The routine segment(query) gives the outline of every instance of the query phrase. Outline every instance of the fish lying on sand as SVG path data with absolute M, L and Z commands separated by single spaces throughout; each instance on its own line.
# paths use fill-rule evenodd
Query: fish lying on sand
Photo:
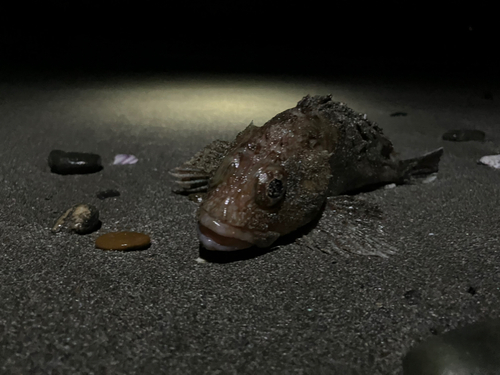
M 413 159 L 399 160 L 394 157 L 392 142 L 383 135 L 381 129 L 362 114 L 357 113 L 342 103 L 332 101 L 331 96 L 305 96 L 295 107 L 278 114 L 261 127 L 251 124 L 231 142 L 216 140 L 179 167 L 169 172 L 177 179 L 172 192 L 189 195 L 207 192 L 198 210 L 198 234 L 203 247 L 209 250 L 228 251 L 244 249 L 254 246 L 267 248 L 280 237 L 292 232 L 310 222 L 319 215 L 328 197 L 371 188 L 389 183 L 402 184 L 414 177 L 437 172 L 440 159 L 443 152 L 442 148 Z

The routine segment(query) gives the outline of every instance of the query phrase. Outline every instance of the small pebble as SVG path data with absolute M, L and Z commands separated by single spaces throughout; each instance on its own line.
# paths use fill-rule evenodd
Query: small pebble
M 452 130 L 447 132 L 443 134 L 442 138 L 443 140 L 460 142 L 469 141 L 484 141 L 485 137 L 485 133 L 483 131 L 471 129 L 459 129 L 457 130 Z
M 413 289 L 405 292 L 403 296 L 405 298 L 409 305 L 415 305 L 419 304 L 422 298 L 421 293 L 417 290 L 413 290 Z
M 90 153 L 70 152 L 66 152 L 59 150 L 54 150 L 50 152 L 48 159 L 48 163 L 52 171 L 50 172 L 64 175 L 71 174 L 85 174 L 98 172 L 103 169 L 101 162 L 101 158 L 99 155 Z
M 489 156 L 484 156 L 479 159 L 478 162 L 479 164 L 483 164 L 491 167 L 496 169 L 500 169 L 500 155 L 487 155 Z
M 134 164 L 138 162 L 138 158 L 133 155 L 121 154 L 116 154 L 114 160 L 113 165 L 121 165 Z
M 118 190 L 112 189 L 108 189 L 98 192 L 96 195 L 97 198 L 103 200 L 107 198 L 120 196 L 120 192 Z
M 100 227 L 101 223 L 99 220 L 99 212 L 96 207 L 86 204 L 78 204 L 69 209 L 61 216 L 57 220 L 51 230 L 53 233 L 57 233 L 61 231 L 72 232 L 79 234 L 87 234 L 96 230 Z
M 396 187 L 396 184 L 394 183 L 389 183 L 391 184 L 386 184 L 384 187 L 384 189 L 392 189 Z
M 111 232 L 100 236 L 97 238 L 95 244 L 97 248 L 105 250 L 141 250 L 145 249 L 149 247 L 151 243 L 150 237 L 146 234 L 135 232 Z
M 402 117 L 407 116 L 407 113 L 403 112 L 395 112 L 389 115 L 392 117 Z

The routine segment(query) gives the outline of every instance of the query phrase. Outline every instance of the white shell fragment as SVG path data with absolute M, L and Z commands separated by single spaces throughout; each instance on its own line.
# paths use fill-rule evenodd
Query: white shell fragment
M 428 184 L 434 182 L 437 178 L 437 173 L 434 173 L 428 176 L 422 181 L 424 184 Z
M 138 158 L 133 155 L 123 154 L 116 154 L 114 160 L 113 165 L 123 165 L 134 164 L 138 162 Z
M 487 155 L 489 156 L 484 156 L 477 161 L 479 162 L 477 163 L 486 165 L 496 169 L 500 169 L 500 155 Z

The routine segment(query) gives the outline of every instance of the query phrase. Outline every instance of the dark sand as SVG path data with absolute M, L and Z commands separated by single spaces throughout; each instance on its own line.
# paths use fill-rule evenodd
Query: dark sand
M 468 84 L 461 81 L 441 83 L 376 79 L 338 80 L 275 79 L 236 76 L 203 78 L 195 77 L 0 84 L 0 373 L 188 374 L 402 374 L 402 358 L 413 345 L 430 336 L 496 315 L 500 310 L 500 172 L 475 163 L 481 156 L 500 153 L 500 109 L 497 89 L 485 84 Z M 195 262 L 199 254 L 194 215 L 196 204 L 169 192 L 172 181 L 167 173 L 214 138 L 230 139 L 252 120 L 259 126 L 280 111 L 294 106 L 303 95 L 328 93 L 379 123 L 404 158 L 443 146 L 445 150 L 437 180 L 431 183 L 383 189 L 365 195 L 384 212 L 387 237 L 400 251 L 389 259 L 321 253 L 292 243 L 251 259 L 220 264 Z M 62 176 L 50 173 L 46 158 L 52 149 L 100 153 L 105 169 L 92 175 Z M 49 230 L 59 215 L 76 203 L 91 203 L 101 210 L 102 229 L 89 235 L 53 234 Z M 144 251 L 121 253 L 96 249 L 93 242 L 101 233 L 127 230 L 150 234 L 153 246 Z M 486 133 L 486 142 L 451 143 L 440 139 L 445 131 L 463 128 L 479 129 Z M 132 153 L 140 159 L 136 165 L 111 166 L 115 153 Z M 119 189 L 121 196 L 100 201 L 95 193 L 107 189 Z M 393 112 L 408 112 L 406 117 L 390 117 Z

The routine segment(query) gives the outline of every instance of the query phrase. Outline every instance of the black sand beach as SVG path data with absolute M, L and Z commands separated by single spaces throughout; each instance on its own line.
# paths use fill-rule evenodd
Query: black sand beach
M 484 99 L 485 84 L 458 85 L 367 79 L 295 80 L 253 76 L 160 76 L 147 78 L 120 78 L 80 82 L 48 81 L 17 84 L 5 83 L 0 86 L 1 155 L 0 186 L 1 213 L 0 308 L 1 368 L 3 373 L 204 373 L 289 373 L 401 374 L 403 356 L 413 345 L 433 335 L 496 315 L 500 309 L 499 278 L 499 171 L 475 163 L 481 156 L 499 153 L 500 136 L 497 131 L 500 108 L 496 100 Z M 300 246 L 296 241 L 250 259 L 225 263 L 198 263 L 199 249 L 195 226 L 195 203 L 169 192 L 173 181 L 166 173 L 215 138 L 230 139 L 252 120 L 259 126 L 275 114 L 294 105 L 305 94 L 328 94 L 379 123 L 402 157 L 410 157 L 443 146 L 445 151 L 436 180 L 428 184 L 403 185 L 362 194 L 364 198 L 380 207 L 387 239 L 399 252 L 388 259 L 325 253 Z M 76 203 L 90 203 L 99 208 L 102 227 L 98 232 L 83 236 L 68 233 L 52 234 L 49 230 L 59 215 Z M 46 159 L 52 149 L 98 153 L 102 157 L 104 169 L 94 174 L 61 176 L 50 172 Z M 153 244 L 148 250 L 132 252 L 104 251 L 93 247 L 97 235 L 116 230 L 132 230 L 150 234 Z M 440 138 L 448 129 L 475 128 L 486 132 L 486 142 L 446 142 Z M 140 160 L 134 165 L 112 165 L 114 154 L 133 154 Z M 122 195 L 102 200 L 96 198 L 97 191 L 116 188 Z M 408 116 L 390 116 L 395 112 L 405 112 Z

